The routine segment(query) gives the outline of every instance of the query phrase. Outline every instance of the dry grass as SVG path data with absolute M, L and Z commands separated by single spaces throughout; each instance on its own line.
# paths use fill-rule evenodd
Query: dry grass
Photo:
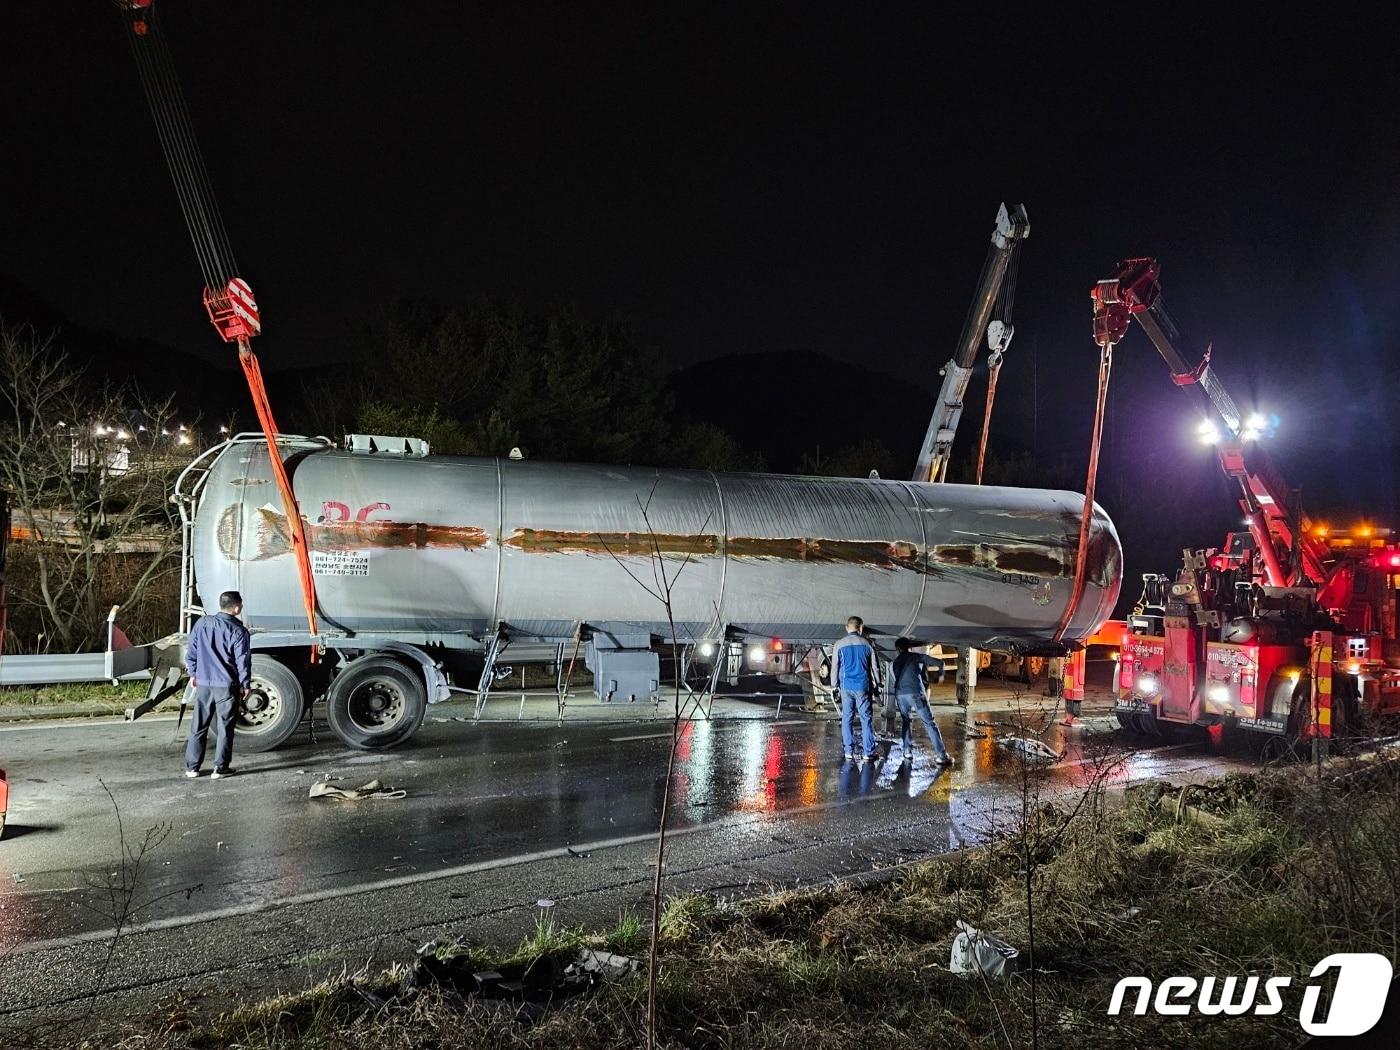
M 1030 819 L 1037 843 L 1047 843 L 1034 881 L 1039 1040 L 1042 1047 L 1284 1047 L 1299 1042 L 1296 998 L 1276 1017 L 1107 1017 L 1105 1008 L 1116 980 L 1126 975 L 1305 975 L 1322 956 L 1337 951 L 1378 951 L 1395 960 L 1400 918 L 1400 773 L 1396 760 L 1335 762 L 1324 771 L 1303 767 L 1217 781 L 1176 806 L 1176 790 L 1153 784 L 1133 791 L 1113 809 L 1037 807 Z M 1009 828 L 994 847 L 919 863 L 883 885 L 786 894 L 732 905 L 694 897 L 671 901 L 662 921 L 659 1033 L 663 1045 L 677 1047 L 842 1048 L 872 1042 L 884 1048 L 1031 1046 L 1030 984 L 1024 973 L 1002 983 L 960 979 L 947 970 L 954 921 L 961 917 L 1022 945 L 1027 935 L 1023 827 Z M 561 1007 L 529 1026 L 491 1007 L 435 991 L 375 1005 L 361 991 L 385 992 L 395 976 L 359 976 L 231 1013 L 207 1028 L 173 1022 L 106 1043 L 132 1050 L 220 1047 L 437 1050 L 448 1047 L 631 1048 L 642 1042 L 646 985 L 643 977 L 625 980 Z M 606 935 L 541 926 L 513 957 L 568 951 L 583 943 L 640 949 L 644 932 L 631 917 Z M 474 948 L 473 962 L 505 958 Z
M 132 701 L 145 696 L 148 683 L 144 681 L 130 681 L 113 685 L 109 682 L 89 683 L 74 683 L 38 686 L 20 686 L 0 688 L 0 707 L 9 706 L 29 707 L 40 705 L 87 703 L 97 703 L 109 705 L 113 710 L 120 710 Z

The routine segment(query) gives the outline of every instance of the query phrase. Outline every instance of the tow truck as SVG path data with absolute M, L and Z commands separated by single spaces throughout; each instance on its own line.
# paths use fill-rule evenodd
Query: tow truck
M 1397 593 L 1400 589 L 1400 548 L 1391 529 L 1367 524 L 1339 530 L 1305 515 L 1297 490 L 1289 487 L 1261 444 L 1272 430 L 1272 420 L 1259 411 L 1242 412 L 1211 365 L 1211 346 L 1192 366 L 1181 330 L 1164 307 L 1157 259 L 1137 258 L 1122 261 L 1112 276 L 1092 288 L 1095 333 L 1100 345 L 1117 343 L 1135 319 L 1167 364 L 1173 383 L 1192 394 L 1202 414 L 1196 434 L 1215 448 L 1221 469 L 1238 485 L 1245 531 L 1228 533 L 1221 547 L 1183 551 L 1182 565 L 1173 575 L 1147 574 L 1123 636 L 1115 687 L 1115 716 L 1124 729 L 1151 736 L 1187 736 L 1215 726 L 1238 728 L 1308 745 L 1320 754 L 1338 734 L 1364 733 L 1376 719 L 1400 713 L 1400 647 L 1396 640 Z

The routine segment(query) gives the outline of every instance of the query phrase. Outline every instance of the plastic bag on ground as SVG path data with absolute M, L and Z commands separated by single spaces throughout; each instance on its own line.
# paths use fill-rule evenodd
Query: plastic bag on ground
M 959 919 L 956 924 L 960 932 L 954 937 L 950 958 L 950 970 L 957 974 L 982 974 L 989 977 L 1004 977 L 1014 971 L 1019 955 L 1019 950 L 1002 940 L 977 929 Z

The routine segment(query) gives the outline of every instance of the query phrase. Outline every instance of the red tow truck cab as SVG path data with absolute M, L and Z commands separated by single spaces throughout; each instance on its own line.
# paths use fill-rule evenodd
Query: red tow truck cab
M 1234 555 L 1244 542 L 1232 534 L 1225 551 L 1187 552 L 1183 567 L 1170 585 L 1162 576 L 1145 575 L 1143 595 L 1129 623 L 1119 669 L 1116 710 L 1121 725 L 1140 732 L 1157 733 L 1174 726 L 1224 725 L 1303 739 L 1331 737 L 1337 727 L 1360 716 L 1390 715 L 1400 711 L 1400 653 L 1393 643 L 1396 597 L 1400 589 L 1400 551 L 1388 542 L 1389 531 L 1368 529 L 1376 545 L 1357 550 L 1350 535 L 1342 534 L 1327 563 L 1332 568 L 1324 586 L 1267 587 L 1251 580 L 1247 562 Z

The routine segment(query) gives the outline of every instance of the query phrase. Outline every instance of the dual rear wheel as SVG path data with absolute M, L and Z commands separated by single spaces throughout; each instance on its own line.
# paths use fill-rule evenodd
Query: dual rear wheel
M 326 694 L 328 721 L 333 732 L 345 745 L 362 750 L 387 749 L 403 742 L 421 726 L 426 715 L 427 693 L 422 674 L 392 656 L 366 655 L 347 663 L 331 682 Z M 292 668 L 268 653 L 253 654 L 251 686 L 241 701 L 235 723 L 235 750 L 246 752 L 264 752 L 283 744 L 298 727 L 308 706 L 307 674 L 299 675 Z
M 1130 732 L 1144 737 L 1175 743 L 1187 743 L 1205 739 L 1207 734 L 1204 726 L 1174 722 L 1159 719 L 1153 710 L 1130 710 L 1118 709 L 1115 713 L 1120 726 Z

